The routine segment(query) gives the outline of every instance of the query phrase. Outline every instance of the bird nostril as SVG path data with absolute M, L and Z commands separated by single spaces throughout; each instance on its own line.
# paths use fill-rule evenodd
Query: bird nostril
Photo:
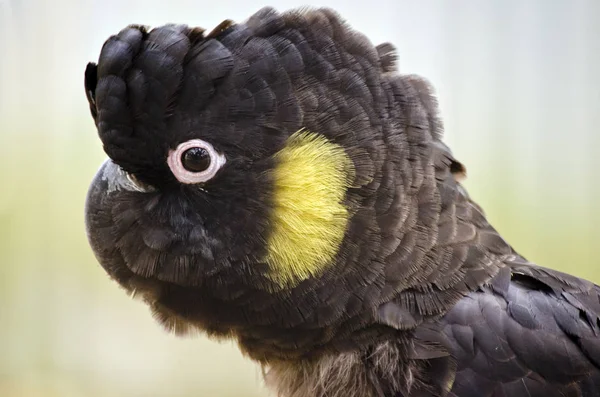
M 145 192 L 149 192 L 156 191 L 154 187 L 139 180 L 135 175 L 130 173 L 126 173 L 127 178 L 131 183 L 137 191 L 147 193 Z

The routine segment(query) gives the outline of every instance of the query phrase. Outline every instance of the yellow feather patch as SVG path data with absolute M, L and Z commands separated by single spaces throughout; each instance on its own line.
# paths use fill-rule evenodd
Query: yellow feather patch
M 267 254 L 266 261 L 270 266 L 270 278 L 281 287 L 292 287 L 311 276 L 317 275 L 333 262 L 344 237 L 349 217 L 348 211 L 343 202 L 347 189 L 350 185 L 354 176 L 353 163 L 342 147 L 331 142 L 323 136 L 301 130 L 289 137 L 285 147 L 275 155 L 276 165 L 274 172 L 274 209 L 271 221 L 272 229 L 267 242 Z

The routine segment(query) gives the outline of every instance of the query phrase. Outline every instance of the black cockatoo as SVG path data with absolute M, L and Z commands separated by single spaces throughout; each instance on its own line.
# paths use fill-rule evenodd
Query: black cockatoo
M 179 334 L 197 330 L 217 339 L 235 340 L 242 351 L 264 368 L 265 383 L 281 397 L 389 397 L 412 396 L 505 397 L 600 396 L 600 288 L 594 283 L 532 264 L 516 252 L 488 222 L 480 207 L 471 200 L 460 182 L 465 169 L 442 141 L 442 125 L 430 85 L 419 77 L 399 74 L 393 44 L 373 45 L 330 9 L 304 9 L 280 13 L 265 7 L 240 25 L 227 20 L 210 32 L 182 25 L 167 25 L 152 29 L 132 24 L 105 42 L 97 64 L 89 63 L 85 73 L 86 95 L 107 159 L 92 182 L 86 203 L 86 225 L 90 244 L 104 270 L 126 290 L 144 299 L 162 325 Z

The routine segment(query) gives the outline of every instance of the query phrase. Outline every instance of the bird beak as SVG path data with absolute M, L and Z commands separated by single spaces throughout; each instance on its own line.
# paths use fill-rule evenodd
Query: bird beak
M 115 262 L 114 254 L 111 249 L 106 248 L 114 246 L 114 242 L 109 242 L 110 239 L 115 237 L 102 232 L 108 228 L 112 219 L 107 212 L 114 204 L 114 195 L 120 192 L 131 192 L 140 194 L 144 194 L 156 190 L 152 187 L 138 183 L 110 159 L 106 159 L 101 166 L 93 179 L 88 190 L 85 206 L 85 226 L 89 242 L 99 262 L 103 264 L 109 264 Z

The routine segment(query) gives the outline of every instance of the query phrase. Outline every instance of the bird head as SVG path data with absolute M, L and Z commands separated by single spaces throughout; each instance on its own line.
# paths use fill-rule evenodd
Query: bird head
M 436 167 L 450 170 L 450 161 L 434 159 L 434 144 L 441 130 L 428 84 L 414 77 L 396 77 L 394 48 L 388 44 L 375 47 L 363 36 L 352 30 L 331 10 L 294 11 L 280 14 L 267 7 L 240 25 L 227 21 L 211 32 L 182 25 L 167 25 L 150 30 L 132 25 L 106 40 L 97 63 L 87 65 L 85 87 L 91 111 L 107 157 L 90 186 L 86 206 L 87 233 L 92 250 L 107 273 L 129 292 L 142 296 L 162 323 L 178 333 L 197 328 L 212 335 L 239 338 L 256 357 L 299 350 L 299 346 L 324 346 L 342 331 L 349 335 L 376 316 L 379 305 L 393 293 L 417 281 L 415 270 L 434 241 L 440 198 L 436 188 Z

